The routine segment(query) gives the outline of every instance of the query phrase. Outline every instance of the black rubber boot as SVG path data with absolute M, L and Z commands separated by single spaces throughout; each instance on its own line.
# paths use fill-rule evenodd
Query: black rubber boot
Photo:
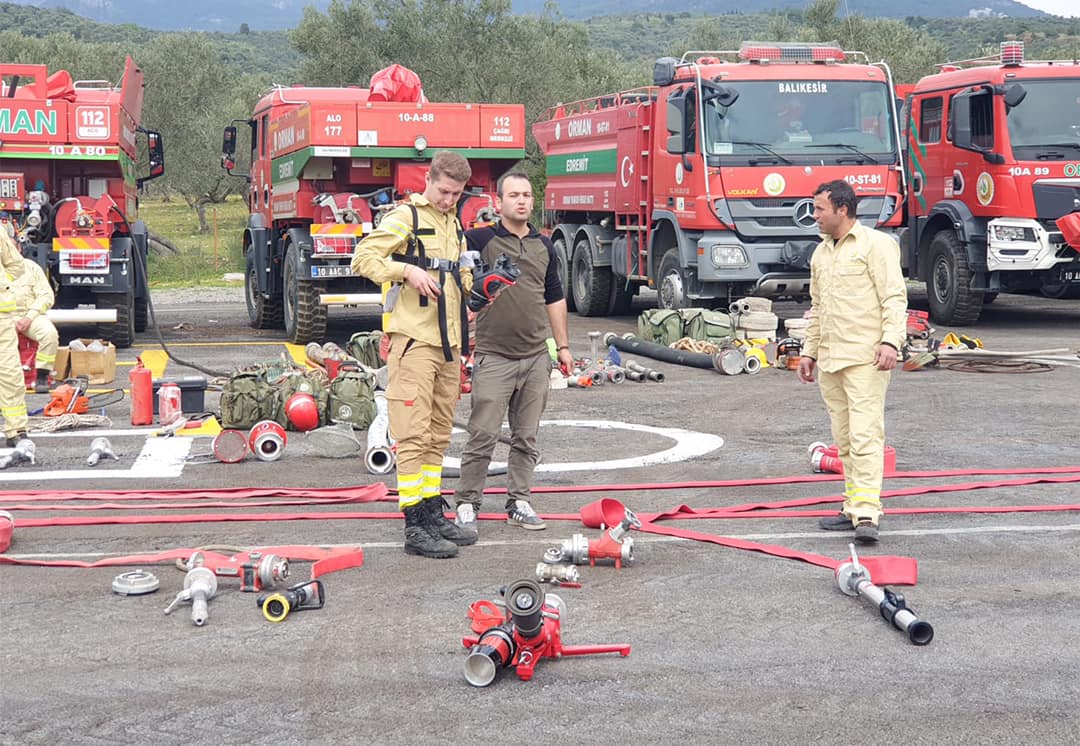
M 879 531 L 878 526 L 869 519 L 864 519 L 859 521 L 855 529 L 855 542 L 862 544 L 872 544 L 879 542 Z
M 427 507 L 430 512 L 431 519 L 439 534 L 443 538 L 450 541 L 459 546 L 466 546 L 474 544 L 478 538 L 478 533 L 464 529 L 445 517 L 446 502 L 442 496 L 424 499 L 421 504 Z
M 819 527 L 824 530 L 831 531 L 849 531 L 854 529 L 854 525 L 850 517 L 842 512 L 835 515 L 823 517 L 819 521 Z
M 42 369 L 38 368 L 36 372 L 36 379 L 34 387 L 35 393 L 47 393 L 50 391 L 49 378 L 49 371 L 46 369 Z
M 451 558 L 456 556 L 458 552 L 457 545 L 443 538 L 433 521 L 429 508 L 423 502 L 403 509 L 405 519 L 405 534 L 404 549 L 407 554 L 419 555 L 431 558 Z
M 19 431 L 13 436 L 8 436 L 6 439 L 6 446 L 13 449 L 20 441 L 29 438 L 27 431 Z

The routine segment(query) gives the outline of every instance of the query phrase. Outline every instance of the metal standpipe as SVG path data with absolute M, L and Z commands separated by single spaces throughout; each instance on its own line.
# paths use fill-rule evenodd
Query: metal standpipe
M 907 606 L 903 596 L 873 584 L 868 570 L 859 563 L 853 544 L 849 544 L 852 561 L 843 563 L 836 569 L 836 580 L 841 591 L 850 596 L 858 596 L 877 607 L 883 618 L 908 635 L 909 640 L 916 645 L 922 646 L 930 643 L 934 635 L 933 628 L 930 623 L 919 619 Z
M 386 474 L 394 470 L 395 458 L 390 441 L 387 402 L 385 394 L 381 391 L 376 391 L 374 395 L 374 401 L 376 408 L 376 415 L 368 428 L 366 441 L 365 464 L 370 474 Z

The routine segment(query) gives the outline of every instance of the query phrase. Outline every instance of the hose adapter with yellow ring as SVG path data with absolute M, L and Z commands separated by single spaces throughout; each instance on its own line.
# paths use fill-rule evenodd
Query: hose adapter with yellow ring
M 257 603 L 265 618 L 271 622 L 278 623 L 284 620 L 291 612 L 323 608 L 325 601 L 324 584 L 319 580 L 313 580 L 292 586 L 283 591 L 277 591 L 257 597 Z

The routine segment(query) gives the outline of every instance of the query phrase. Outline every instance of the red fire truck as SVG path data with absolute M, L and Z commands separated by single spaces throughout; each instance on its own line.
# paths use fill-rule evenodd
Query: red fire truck
M 1000 57 L 950 63 L 916 83 L 908 102 L 907 144 L 910 187 L 907 230 L 902 241 L 904 259 L 909 275 L 926 281 L 931 315 L 940 324 L 963 324 L 977 320 L 984 304 L 1000 293 L 1043 290 L 1045 294 L 1062 296 L 1080 290 L 1080 254 L 1068 246 L 1054 221 L 1080 208 L 1080 65 L 1075 61 L 1024 61 L 1022 41 L 1003 43 Z
M 130 346 L 136 332 L 142 332 L 147 326 L 147 228 L 141 221 L 129 222 L 137 214 L 137 189 L 143 182 L 164 174 L 163 143 L 160 134 L 140 127 L 144 75 L 129 56 L 119 86 L 106 81 L 74 81 L 66 70 L 49 75 L 45 65 L 0 63 L 0 230 L 13 230 L 24 255 L 37 261 L 46 271 L 55 290 L 57 310 L 94 304 L 96 310 L 82 308 L 62 314 L 65 321 L 115 319 L 101 325 L 97 333 L 120 347 Z M 150 173 L 137 178 L 137 135 L 146 135 Z
M 724 302 L 742 295 L 803 297 L 809 293 L 809 257 L 819 240 L 813 216 L 812 193 L 819 184 L 839 178 L 850 182 L 860 197 L 858 218 L 867 225 L 888 230 L 900 229 L 904 188 L 899 126 L 890 70 L 884 63 L 871 64 L 865 55 L 828 45 L 749 42 L 736 52 L 689 52 L 680 60 L 661 58 L 654 67 L 654 85 L 550 108 L 532 128 L 548 164 L 543 219 L 559 252 L 570 299 L 581 315 L 599 315 L 625 308 L 639 286 L 656 287 L 661 308 Z
M 380 288 L 351 274 L 350 261 L 355 245 L 404 194 L 423 191 L 429 161 L 436 150 L 452 150 L 468 158 L 474 172 L 458 210 L 464 227 L 492 219 L 495 180 L 525 156 L 524 106 L 518 105 L 448 103 L 428 103 L 414 73 L 397 65 L 374 75 L 370 88 L 276 87 L 260 99 L 250 120 L 244 122 L 250 131 L 251 163 L 248 197 L 251 216 L 243 237 L 247 306 L 251 325 L 256 328 L 284 328 L 289 339 L 298 344 L 323 338 L 329 305 L 381 304 Z M 222 165 L 231 171 L 235 166 L 237 127 L 225 128 Z

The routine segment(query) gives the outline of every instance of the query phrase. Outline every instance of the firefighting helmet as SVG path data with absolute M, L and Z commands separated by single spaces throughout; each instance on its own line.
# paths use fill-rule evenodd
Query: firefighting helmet
M 290 396 L 286 404 L 285 410 L 288 420 L 297 430 L 306 432 L 318 428 L 320 418 L 317 402 L 310 393 L 298 392 Z

